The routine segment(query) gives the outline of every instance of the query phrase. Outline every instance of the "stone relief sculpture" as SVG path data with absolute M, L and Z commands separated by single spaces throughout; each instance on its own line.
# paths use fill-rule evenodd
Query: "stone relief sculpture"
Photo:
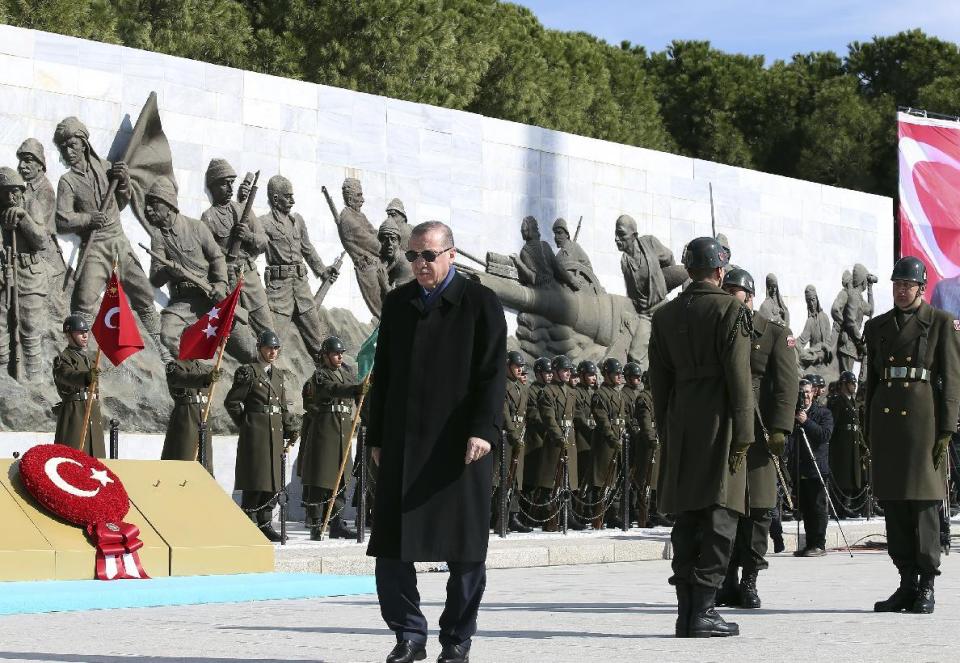
M 380 226 L 378 230 L 378 240 L 380 244 L 379 256 L 382 263 L 381 301 L 390 290 L 409 281 L 414 278 L 411 264 L 405 258 L 403 254 L 406 249 L 402 236 L 403 231 L 398 227 L 393 218 L 388 217 Z
M 766 277 L 766 298 L 760 307 L 759 312 L 770 320 L 776 322 L 785 326 L 789 326 L 789 311 L 786 306 L 780 292 L 777 276 L 770 272 Z
M 831 308 L 831 317 L 835 336 L 839 334 L 842 328 L 843 312 L 847 299 L 847 291 L 850 287 L 852 279 L 852 274 L 851 270 L 844 270 L 841 279 L 842 288 L 835 298 Z
M 377 232 L 361 209 L 364 202 L 362 187 L 360 181 L 354 178 L 346 178 L 342 185 L 342 195 L 346 206 L 339 214 L 337 227 L 341 243 L 352 261 L 361 295 L 372 315 L 378 318 L 382 305 L 382 296 L 378 272 L 381 266 L 380 259 L 380 244 L 377 238 Z
M 858 263 L 853 267 L 850 286 L 846 290 L 846 300 L 843 307 L 840 332 L 838 336 L 837 347 L 837 355 L 840 372 L 852 370 L 855 362 L 862 360 L 865 354 L 865 348 L 862 338 L 862 330 L 864 318 L 873 316 L 874 302 L 872 287 L 877 281 L 877 277 L 870 274 L 865 266 Z M 867 291 L 867 300 L 863 299 L 863 291 Z
M 561 268 L 569 273 L 578 290 L 583 289 L 590 289 L 599 294 L 605 291 L 594 271 L 590 260 L 586 253 L 576 241 L 572 239 L 564 218 L 557 218 L 553 225 L 554 242 L 558 250 L 556 256 Z
M 808 285 L 805 290 L 805 298 L 807 310 L 807 316 L 803 330 L 797 340 L 797 344 L 799 364 L 805 373 L 810 372 L 820 374 L 828 381 L 837 375 L 834 359 L 834 347 L 835 342 L 831 318 L 822 310 L 816 288 L 812 285 Z
M 400 240 L 399 244 L 401 252 L 406 251 L 412 231 L 412 225 L 409 221 L 402 201 L 398 198 L 393 198 L 387 205 L 386 210 L 387 220 L 391 221 L 397 228 L 400 234 Z

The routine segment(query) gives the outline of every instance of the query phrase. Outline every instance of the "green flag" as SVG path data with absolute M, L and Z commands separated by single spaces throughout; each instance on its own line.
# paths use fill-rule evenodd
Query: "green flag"
M 357 355 L 357 361 L 359 378 L 362 382 L 373 367 L 379 329 L 377 326 L 373 331 L 369 337 L 363 342 Z

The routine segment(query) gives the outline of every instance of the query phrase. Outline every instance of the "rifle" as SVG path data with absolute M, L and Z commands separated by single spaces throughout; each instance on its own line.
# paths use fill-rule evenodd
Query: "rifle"
M 18 382 L 21 378 L 21 359 L 20 355 L 21 347 L 19 335 L 20 318 L 19 311 L 19 290 L 16 275 L 17 246 L 16 241 L 16 229 L 9 231 L 9 241 L 5 251 L 6 264 L 5 269 L 7 299 L 11 321 L 10 328 L 10 354 L 13 360 L 13 376 Z
M 581 228 L 583 218 L 582 214 L 578 221 L 578 223 L 573 237 L 573 241 L 576 242 L 578 238 Z
M 640 527 L 645 527 L 649 517 L 649 511 L 652 501 L 652 480 L 655 467 L 656 455 L 660 446 L 659 436 L 655 436 L 648 454 L 647 463 L 645 467 L 644 482 L 640 491 L 640 503 L 638 511 L 638 523 Z
M 247 224 L 247 220 L 252 210 L 252 206 L 258 190 L 258 182 L 261 171 L 257 170 L 253 177 L 250 191 L 245 201 L 245 206 L 242 214 L 237 222 L 236 226 Z M 238 258 L 241 241 L 235 234 L 230 240 L 227 253 L 228 258 L 234 259 Z
M 712 236 L 715 238 L 716 236 L 716 231 L 715 216 L 713 195 L 712 188 L 712 182 L 709 182 L 708 184 L 710 204 Z
M 340 214 L 333 200 L 325 186 L 322 186 L 321 189 L 336 224 L 339 226 L 340 222 L 339 218 Z
M 314 295 L 314 302 L 318 308 L 321 304 L 332 285 L 332 280 L 325 276 L 323 281 Z M 346 251 L 342 251 L 341 253 L 332 265 L 333 269 L 339 272 L 341 269 Z
M 619 459 L 619 453 L 614 453 L 609 461 L 602 486 L 603 490 L 600 502 L 597 506 L 592 525 L 594 529 L 601 529 L 605 510 L 602 503 L 606 498 L 610 489 L 611 480 L 616 470 L 617 463 Z M 620 440 L 621 448 L 626 441 L 626 430 L 621 432 Z
M 555 471 L 554 487 L 552 493 L 552 500 L 560 497 L 564 504 L 559 508 L 562 512 L 562 531 L 566 534 L 568 522 L 567 523 L 566 495 L 569 491 L 568 462 L 568 454 L 567 449 L 570 430 L 572 430 L 570 424 L 563 426 L 563 440 Z

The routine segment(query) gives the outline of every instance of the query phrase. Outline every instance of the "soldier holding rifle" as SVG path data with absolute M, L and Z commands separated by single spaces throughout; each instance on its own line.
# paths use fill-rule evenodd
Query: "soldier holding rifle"
M 623 370 L 620 362 L 614 358 L 606 358 L 601 365 L 603 381 L 591 398 L 591 411 L 596 424 L 591 445 L 591 467 L 588 480 L 593 489 L 594 500 L 602 502 L 608 496 L 616 481 L 620 455 L 628 421 L 631 416 L 629 398 L 622 391 Z M 602 503 L 595 508 L 594 529 L 600 529 L 604 520 L 603 507 Z M 611 515 L 607 516 L 606 521 L 610 526 L 618 528 L 623 525 L 616 518 L 615 509 L 611 509 Z
M 551 361 L 553 381 L 542 389 L 538 397 L 538 408 L 544 431 L 544 439 L 537 482 L 541 495 L 546 494 L 553 496 L 561 495 L 568 485 L 571 490 L 578 490 L 577 460 L 573 424 L 573 418 L 576 400 L 575 390 L 568 384 L 574 365 L 566 355 L 558 355 Z M 584 525 L 568 513 L 568 522 L 572 529 L 583 529 Z M 555 518 L 543 526 L 543 531 L 558 531 L 558 522 Z M 548 508 L 554 512 L 560 507 L 559 503 Z
M 106 458 L 102 420 L 97 393 L 89 389 L 90 385 L 96 383 L 100 370 L 94 366 L 94 357 L 86 351 L 90 329 L 85 319 L 77 315 L 69 315 L 63 322 L 62 329 L 69 345 L 53 360 L 53 380 L 61 400 L 53 409 L 57 419 L 54 441 L 75 448 L 80 438 L 84 440 L 81 451 L 98 458 Z M 94 399 L 86 434 L 81 436 L 86 406 L 88 399 Z
M 523 478 L 525 447 L 524 443 L 528 393 L 527 387 L 521 383 L 520 375 L 527 363 L 520 352 L 512 351 L 507 353 L 506 394 L 504 405 L 504 417 L 506 437 L 509 447 L 507 451 L 508 468 L 507 473 L 508 481 L 506 489 L 510 498 L 508 527 L 510 531 L 526 533 L 533 530 L 519 520 L 519 501 L 516 494 L 516 483 Z M 492 502 L 494 515 L 493 521 L 497 520 L 500 490 L 499 481 L 499 454 L 495 454 L 493 479 L 495 489 Z
M 591 450 L 594 431 L 596 424 L 591 408 L 592 399 L 597 388 L 598 370 L 594 361 L 584 360 L 577 365 L 577 373 L 580 382 L 575 387 L 577 399 L 574 414 L 574 427 L 576 444 L 578 475 L 578 482 L 585 486 L 589 485 L 589 474 L 591 470 Z

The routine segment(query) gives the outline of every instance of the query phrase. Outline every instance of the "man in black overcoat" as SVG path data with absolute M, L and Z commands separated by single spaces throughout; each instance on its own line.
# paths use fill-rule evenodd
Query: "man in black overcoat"
M 415 280 L 391 290 L 384 301 L 375 360 L 367 443 L 379 468 L 377 499 L 368 555 L 376 557 L 376 581 L 382 616 L 398 641 L 386 660 L 390 663 L 424 660 L 428 625 L 420 609 L 414 561 L 445 561 L 450 569 L 445 608 L 439 620 L 442 663 L 467 661 L 486 579 L 485 566 L 489 532 L 493 461 L 492 448 L 499 443 L 505 394 L 506 325 L 502 307 L 494 292 L 458 273 L 452 264 L 456 253 L 451 229 L 439 222 L 427 222 L 414 227 L 405 257 L 412 263 Z

